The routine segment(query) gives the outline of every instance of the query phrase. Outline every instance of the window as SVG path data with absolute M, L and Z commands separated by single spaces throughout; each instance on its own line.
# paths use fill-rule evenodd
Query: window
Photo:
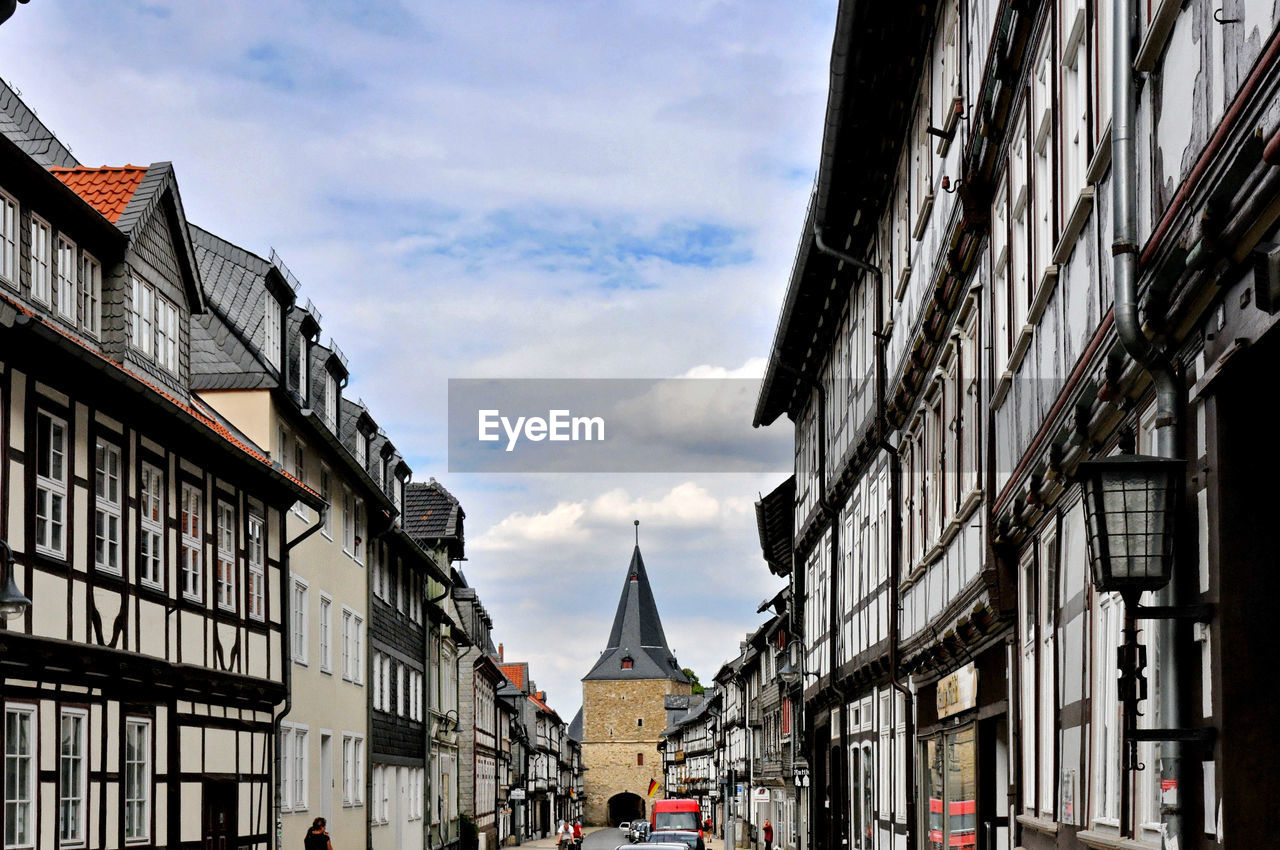
M 37 216 L 31 215 L 31 259 L 30 274 L 31 296 L 35 301 L 49 305 L 51 292 L 52 233 L 49 225 Z
M 305 334 L 298 334 L 298 352 L 297 369 L 295 377 L 297 384 L 297 391 L 300 399 L 305 403 L 308 398 L 308 340 Z
M 248 581 L 248 614 L 252 619 L 263 620 L 265 616 L 264 598 L 265 592 L 265 523 L 261 516 L 250 514 L 247 525 Z
M 80 296 L 80 320 L 83 331 L 92 338 L 100 338 L 101 332 L 102 270 L 99 262 L 88 254 L 83 253 L 81 263 Z
M 639 729 L 639 727 L 643 727 L 643 718 L 637 718 L 636 725 Z
M 325 381 L 325 420 L 331 430 L 336 433 L 338 424 L 338 407 L 339 395 L 338 382 L 332 373 L 326 372 Z
M 163 475 L 157 467 L 145 462 L 141 464 L 139 495 L 139 509 L 141 530 L 138 543 L 138 564 L 139 576 L 143 583 L 160 588 L 163 582 L 164 520 Z
M 364 560 L 365 517 L 363 500 L 356 498 L 354 502 L 354 521 L 355 525 L 353 547 L 353 558 L 363 566 Z
M 344 487 L 343 492 L 343 551 L 349 555 L 353 555 L 354 551 L 355 525 L 355 519 L 354 498 L 350 490 Z
M 323 514 L 322 532 L 328 539 L 332 541 L 332 518 L 334 511 L 332 496 L 332 483 L 330 469 L 322 464 L 320 470 L 319 484 L 321 496 L 328 505 Z
M 266 292 L 264 300 L 264 331 L 263 348 L 264 354 L 269 364 L 279 370 L 280 366 L 281 332 L 282 313 L 280 304 L 270 292 Z
M 368 440 L 363 432 L 358 430 L 355 435 L 356 453 L 356 458 L 359 465 L 363 468 L 367 468 L 367 456 Z
M 95 468 L 95 563 L 99 570 L 117 575 L 121 575 L 121 534 L 120 449 L 99 439 L 96 444 Z
M 285 722 L 281 724 L 281 778 L 281 807 L 288 811 L 305 811 L 308 807 L 308 728 Z
M 203 595 L 202 550 L 202 495 L 200 489 L 193 484 L 183 483 L 181 493 L 181 540 L 180 544 L 183 594 L 187 597 L 198 601 Z
M 343 609 L 343 655 L 344 667 L 343 678 L 359 685 L 363 681 L 362 654 L 362 634 L 363 618 L 349 609 Z
M 1051 262 L 1053 231 L 1052 200 L 1053 196 L 1055 159 L 1052 133 L 1054 100 L 1052 88 L 1053 60 L 1050 39 L 1045 37 L 1038 54 L 1031 83 L 1031 145 L 1033 210 L 1031 223 L 1032 239 L 1032 277 L 1029 282 L 1030 287 L 1038 286 L 1041 271 Z
M 219 607 L 225 610 L 236 611 L 235 529 L 235 513 L 232 505 L 223 501 L 217 501 L 217 572 L 216 576 L 217 588 L 217 602 Z
M 86 837 L 85 824 L 86 820 L 88 780 L 87 735 L 87 712 L 82 709 L 63 708 L 60 719 L 59 784 L 59 839 L 62 845 L 84 844 Z
M 644 753 L 637 753 L 636 760 L 637 766 L 644 766 Z
M 76 319 L 76 298 L 77 294 L 76 273 L 76 245 L 65 237 L 60 235 L 57 240 L 56 271 L 54 278 L 54 303 L 59 314 L 63 318 L 74 323 Z
M 1117 650 L 1121 643 L 1124 606 L 1118 593 L 1097 594 L 1095 670 L 1099 671 L 1095 678 L 1094 722 L 1098 763 L 1095 781 L 1094 820 L 1113 825 L 1119 824 L 1122 775 L 1122 726 L 1116 669 Z
M 156 296 L 157 307 L 156 324 L 155 357 L 160 366 L 175 375 L 178 371 L 178 358 L 179 338 L 178 309 L 172 302 L 161 296 Z
M 307 626 L 306 622 L 307 606 L 307 584 L 300 579 L 295 578 L 291 599 L 291 648 L 292 658 L 294 662 L 305 665 L 307 661 Z
M 134 277 L 132 281 L 132 297 L 131 310 L 132 324 L 130 337 L 132 346 L 148 356 L 154 356 L 154 326 L 155 294 L 151 287 Z
M 290 464 L 294 459 L 290 452 L 290 442 L 288 433 L 282 424 L 277 429 L 277 436 L 276 457 L 282 467 L 286 471 L 291 471 Z
M 343 735 L 343 802 L 345 806 L 359 806 L 363 804 L 364 746 L 364 738 L 348 733 Z
M 6 193 L 0 191 L 0 276 L 7 284 L 16 289 L 19 281 L 18 271 L 19 253 L 20 253 L 18 236 L 19 220 L 19 209 L 16 200 Z
M 308 484 L 306 462 L 306 444 L 300 439 L 294 439 L 293 475 L 304 484 Z M 303 519 L 307 519 L 307 506 L 300 500 L 294 503 L 293 509 L 296 514 Z
M 125 739 L 124 780 L 125 842 L 145 842 L 149 840 L 151 817 L 150 811 L 151 795 L 151 720 L 143 718 L 130 718 L 126 720 Z
M 66 465 L 67 435 L 65 421 L 39 410 L 37 418 L 36 534 L 36 550 L 62 558 L 65 550 L 65 512 L 67 473 Z
M 971 725 L 921 742 L 921 795 L 927 802 L 920 813 L 921 832 L 928 837 L 928 847 L 974 846 L 977 816 L 973 806 L 976 796 L 976 768 L 975 727 Z
M 319 634 L 320 670 L 327 673 L 331 672 L 331 615 L 332 599 L 326 595 L 321 594 L 320 599 Z
M 405 716 L 406 712 L 406 667 L 401 663 L 397 662 L 395 669 L 396 671 L 396 702 L 395 713 L 399 716 Z
M 8 704 L 5 708 L 4 750 L 5 754 L 4 790 L 5 808 L 5 848 L 34 848 L 36 841 L 36 747 L 37 743 L 35 723 L 36 709 L 33 705 Z

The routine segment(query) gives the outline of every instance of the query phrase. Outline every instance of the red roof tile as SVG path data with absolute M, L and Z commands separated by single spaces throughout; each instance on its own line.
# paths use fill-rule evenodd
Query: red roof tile
M 517 688 L 523 691 L 524 687 L 524 681 L 523 666 L 519 664 L 513 664 L 511 665 L 499 665 L 499 668 L 505 678 L 513 685 Z
M 75 192 L 112 223 L 117 222 L 147 172 L 148 168 L 129 165 L 121 167 L 75 168 L 51 168 L 50 172 Z

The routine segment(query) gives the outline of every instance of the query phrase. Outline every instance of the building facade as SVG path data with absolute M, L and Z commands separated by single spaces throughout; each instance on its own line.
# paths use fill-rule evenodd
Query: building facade
M 273 466 L 263 451 L 192 393 L 188 317 L 205 312 L 207 290 L 197 266 L 172 165 L 84 169 L 5 85 L 0 85 L 5 130 L 0 136 L 0 454 L 0 525 L 13 556 L 14 580 L 31 602 L 24 614 L 0 627 L 0 684 L 5 762 L 0 830 L 10 848 L 174 846 L 214 843 L 271 847 L 275 730 L 290 684 L 285 650 L 290 557 L 285 512 L 297 501 L 313 511 L 324 502 L 317 494 Z
M 797 430 L 792 534 L 786 535 L 777 505 L 763 499 L 762 542 L 771 568 L 790 554 L 799 644 L 789 658 L 802 684 L 813 843 L 819 847 L 1216 847 L 1268 843 L 1265 796 L 1239 786 L 1276 749 L 1273 735 L 1248 743 L 1230 734 L 1227 719 L 1256 721 L 1255 648 L 1265 617 L 1253 581 L 1261 549 L 1231 530 L 1275 505 L 1260 477 L 1275 468 L 1275 450 L 1241 415 L 1249 390 L 1275 362 L 1274 319 L 1280 264 L 1276 248 L 1280 43 L 1273 3 L 951 1 L 921 4 L 920 17 L 875 4 L 842 2 L 838 12 L 822 159 L 756 414 L 757 425 L 787 415 Z M 1094 583 L 1081 489 L 1085 461 L 1131 453 L 1183 458 L 1172 582 L 1135 612 Z M 1125 717 L 1116 660 L 1127 622 L 1139 617 L 1148 678 L 1137 716 Z
M 691 686 L 667 644 L 638 544 L 633 552 L 607 644 L 595 665 L 583 678 L 583 717 L 582 758 L 585 771 L 586 817 L 591 824 L 612 825 L 646 815 L 649 782 L 662 783 L 662 754 L 658 747 L 666 721 L 664 701 L 667 694 L 689 694 Z

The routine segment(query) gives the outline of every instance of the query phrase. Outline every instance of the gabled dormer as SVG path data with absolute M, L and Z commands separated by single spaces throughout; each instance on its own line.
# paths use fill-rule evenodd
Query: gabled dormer
M 312 345 L 312 372 L 311 409 L 317 412 L 330 432 L 336 436 L 341 435 L 341 393 L 347 384 L 349 377 L 346 357 L 331 338 L 328 347 L 317 344 Z
M 51 168 L 51 173 L 109 221 L 128 239 L 123 261 L 103 270 L 101 339 L 104 352 L 140 374 L 185 395 L 189 376 L 189 316 L 205 311 L 204 293 L 172 163 L 160 162 L 145 166 Z M 36 242 L 33 256 L 44 258 L 46 246 L 53 272 L 59 269 L 52 252 L 67 252 L 67 246 L 42 228 L 40 219 L 33 219 L 31 237 Z M 52 278 L 51 272 L 38 261 L 34 280 L 38 294 L 45 295 L 44 280 Z M 56 295 L 60 309 L 70 302 L 64 295 Z

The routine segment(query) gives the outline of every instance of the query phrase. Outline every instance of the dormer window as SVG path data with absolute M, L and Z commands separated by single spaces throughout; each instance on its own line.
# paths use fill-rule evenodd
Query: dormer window
M 621 669 L 633 669 L 634 665 L 633 657 L 628 656 L 624 656 L 621 661 Z
M 102 268 L 100 263 L 89 254 L 83 253 L 81 263 L 80 300 L 80 312 L 82 329 L 88 335 L 96 339 L 101 337 Z
M 332 373 L 326 372 L 325 387 L 325 420 L 331 430 L 337 432 L 338 403 L 338 382 Z
M 298 356 L 296 377 L 297 383 L 297 391 L 300 399 L 304 402 L 308 399 L 308 340 L 305 334 L 300 333 L 298 337 Z
M 363 432 L 357 431 L 355 438 L 356 450 L 356 460 L 363 469 L 367 463 L 367 451 L 368 445 L 366 436 Z
M 178 367 L 178 336 L 179 332 L 177 307 L 167 299 L 157 294 L 151 286 L 135 277 L 132 281 L 132 299 L 131 312 L 132 324 L 130 340 L 135 349 L 167 370 L 176 374 Z
M 269 364 L 279 370 L 280 366 L 281 332 L 282 317 L 281 306 L 274 296 L 268 291 L 265 295 L 264 330 L 264 338 L 263 342 L 264 354 Z
M 18 288 L 19 234 L 19 209 L 16 200 L 0 190 L 0 278 L 13 288 Z

